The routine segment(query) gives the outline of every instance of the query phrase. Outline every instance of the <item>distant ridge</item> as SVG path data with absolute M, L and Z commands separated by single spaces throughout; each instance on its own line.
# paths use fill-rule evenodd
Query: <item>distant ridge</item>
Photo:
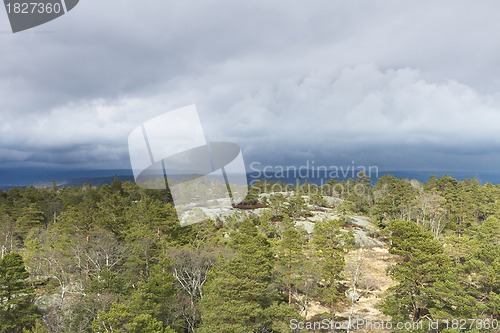
M 116 175 L 123 180 L 133 180 L 132 170 L 126 169 L 94 169 L 90 170 L 80 169 L 61 169 L 39 168 L 0 168 L 0 189 L 5 190 L 14 187 L 30 186 L 43 187 L 52 186 L 53 181 L 59 186 L 74 186 L 81 185 L 88 183 L 95 185 L 99 185 L 111 183 Z
M 370 176 L 372 183 L 376 183 L 377 179 L 383 176 L 391 175 L 397 178 L 408 179 L 414 179 L 423 182 L 427 181 L 433 175 L 438 178 L 447 175 L 452 177 L 460 181 L 466 179 L 475 178 L 482 184 L 487 183 L 500 184 L 500 172 L 483 172 L 461 171 L 414 171 L 406 170 L 404 171 L 395 170 L 391 171 L 378 171 L 377 173 Z M 327 172 L 319 172 L 316 170 L 303 170 L 303 174 L 313 175 L 309 177 L 302 177 L 293 171 L 288 174 L 280 172 L 256 172 L 248 173 L 247 177 L 250 181 L 261 180 L 265 178 L 270 181 L 279 181 L 292 184 L 307 182 L 319 185 L 326 183 L 330 179 L 334 179 L 338 181 L 342 181 L 357 177 L 352 177 L 352 173 L 345 175 L 338 173 L 334 178 Z
M 78 170 L 38 168 L 0 168 L 0 189 L 7 190 L 12 187 L 33 186 L 40 188 L 52 186 L 53 182 L 62 187 L 71 186 L 80 186 L 85 184 L 98 185 L 111 184 L 116 176 L 123 181 L 135 181 L 131 169 L 110 169 Z M 448 175 L 458 180 L 470 178 L 475 178 L 482 184 L 487 183 L 500 184 L 500 172 L 444 171 L 403 171 L 395 170 L 393 171 L 380 171 L 371 177 L 372 183 L 376 183 L 377 179 L 385 175 L 392 175 L 398 178 L 409 179 L 415 179 L 421 182 L 425 182 L 433 175 L 437 177 Z M 319 185 L 326 183 L 331 177 L 326 173 L 319 173 L 314 170 L 307 170 L 303 172 L 311 177 L 301 177 L 292 172 L 288 174 L 279 172 L 252 172 L 247 174 L 247 178 L 250 183 L 256 180 L 261 180 L 265 177 L 270 181 L 279 181 L 291 184 L 294 184 L 307 182 Z M 345 177 L 340 176 L 332 178 L 340 181 L 352 178 L 352 173 Z

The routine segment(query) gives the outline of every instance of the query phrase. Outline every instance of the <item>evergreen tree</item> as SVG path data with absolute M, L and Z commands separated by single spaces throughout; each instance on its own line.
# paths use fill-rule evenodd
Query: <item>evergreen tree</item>
M 398 179 L 389 175 L 381 177 L 377 182 L 374 188 L 375 206 L 373 207 L 372 214 L 376 219 L 380 227 L 384 227 L 393 219 L 402 219 L 409 220 L 411 217 L 412 208 L 415 204 L 417 194 L 417 190 L 413 187 L 409 181 Z
M 474 277 L 475 286 L 471 286 L 471 290 L 478 291 L 477 302 L 485 305 L 485 312 L 491 318 L 500 319 L 500 219 L 490 216 L 479 228 L 474 240 L 478 243 L 472 257 L 473 259 L 470 271 L 470 275 Z
M 315 223 L 313 243 L 315 248 L 315 255 L 322 279 L 321 283 L 322 287 L 320 291 L 323 301 L 329 306 L 332 318 L 334 315 L 334 306 L 339 303 L 342 298 L 340 290 L 340 282 L 345 265 L 345 255 L 349 247 L 353 244 L 354 240 L 352 233 L 348 233 L 340 229 L 345 223 L 339 220 L 324 220 Z
M 434 238 L 431 232 L 411 221 L 396 220 L 390 223 L 389 228 L 391 235 L 391 242 L 390 253 L 398 255 L 397 264 L 389 269 L 390 276 L 399 283 L 388 290 L 388 295 L 382 304 L 382 310 L 396 321 L 419 321 L 430 317 L 432 312 L 438 308 L 442 308 L 446 306 L 437 304 L 439 298 L 436 294 L 438 283 L 449 280 L 448 275 L 451 271 L 451 259 L 445 255 L 441 243 Z
M 174 333 L 175 331 L 169 327 L 164 328 L 162 323 L 149 314 L 142 313 L 138 314 L 132 310 L 129 306 L 120 303 L 116 303 L 111 306 L 110 312 L 99 312 L 99 314 L 92 324 L 93 332 L 98 333 L 106 332 L 121 333 Z
M 30 329 L 23 329 L 23 333 L 49 333 L 49 331 L 39 322 L 41 321 L 37 321 L 34 326 Z
M 22 332 L 23 329 L 31 327 L 40 316 L 38 309 L 34 302 L 35 293 L 28 281 L 29 275 L 25 268 L 23 259 L 19 253 L 9 253 L 0 260 L 0 332 L 5 333 L 13 333 Z
M 232 258 L 226 259 L 221 258 L 219 263 L 210 274 L 204 289 L 204 295 L 201 300 L 202 324 L 199 330 L 200 333 L 244 333 L 262 331 L 264 327 L 270 326 L 272 322 L 266 314 L 266 309 L 270 309 L 275 294 L 271 288 L 271 283 L 273 260 L 270 245 L 265 237 L 259 234 L 254 224 L 248 220 L 244 220 L 237 231 L 231 234 L 231 245 L 236 252 Z
M 305 230 L 301 228 L 297 228 L 292 220 L 288 216 L 284 216 L 282 223 L 282 234 L 281 239 L 277 247 L 278 258 L 277 267 L 277 273 L 284 283 L 286 290 L 288 304 L 291 305 L 293 300 L 292 296 L 297 284 L 300 280 L 301 272 L 305 258 L 304 252 L 305 236 Z

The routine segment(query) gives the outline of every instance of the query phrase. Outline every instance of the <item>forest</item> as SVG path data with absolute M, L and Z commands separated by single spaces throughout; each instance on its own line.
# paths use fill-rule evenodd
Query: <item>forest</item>
M 425 182 L 384 176 L 373 182 L 362 174 L 345 181 L 330 180 L 322 187 L 303 180 L 296 186 L 262 180 L 253 184 L 244 203 L 225 216 L 181 228 L 168 190 L 149 190 L 116 178 L 111 185 L 37 188 L 30 186 L 0 191 L 0 333 L 90 332 L 141 333 L 195 333 L 368 332 L 499 332 L 500 308 L 500 185 L 482 184 L 476 179 L 457 180 L 449 176 L 432 177 Z M 369 311 L 393 326 L 385 330 L 355 327 L 354 322 L 369 316 L 358 308 L 371 294 L 374 305 Z M 381 273 L 375 276 L 367 254 L 376 250 L 387 258 Z M 347 326 L 336 330 L 313 325 L 332 321 L 345 322 Z M 397 323 L 418 323 L 402 329 L 397 328 Z M 382 278 L 388 280 L 387 287 L 381 288 Z

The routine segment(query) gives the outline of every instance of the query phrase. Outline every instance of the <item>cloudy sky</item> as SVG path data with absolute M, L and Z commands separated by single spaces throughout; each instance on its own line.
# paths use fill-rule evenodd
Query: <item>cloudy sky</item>
M 382 169 L 495 171 L 500 169 L 500 5 L 497 1 L 371 1 L 263 1 L 205 0 L 183 1 L 83 0 L 69 13 L 44 25 L 12 35 L 3 7 L 0 14 L 0 166 L 62 166 L 76 168 L 130 168 L 126 138 L 134 128 L 155 116 L 186 105 L 196 104 L 208 138 L 238 143 L 242 147 L 247 165 L 256 160 L 264 165 L 302 165 L 314 159 L 316 165 L 375 165 Z

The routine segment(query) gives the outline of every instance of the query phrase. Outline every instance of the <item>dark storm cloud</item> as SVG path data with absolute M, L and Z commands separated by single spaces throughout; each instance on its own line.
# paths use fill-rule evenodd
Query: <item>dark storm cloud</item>
M 500 39 L 492 32 L 500 30 L 496 15 L 500 6 L 493 0 L 480 5 L 464 1 L 420 2 L 380 1 L 319 2 L 219 1 L 114 1 L 82 2 L 68 14 L 43 26 L 18 34 L 0 34 L 0 151 L 2 163 L 29 162 L 87 166 L 128 167 L 127 136 L 133 128 L 154 116 L 196 102 L 209 139 L 239 142 L 246 154 L 247 161 L 258 160 L 269 164 L 300 163 L 310 160 L 329 165 L 356 162 L 391 168 L 473 168 L 494 169 L 500 162 L 500 94 L 499 63 Z M 0 30 L 8 31 L 8 25 L 2 20 Z

